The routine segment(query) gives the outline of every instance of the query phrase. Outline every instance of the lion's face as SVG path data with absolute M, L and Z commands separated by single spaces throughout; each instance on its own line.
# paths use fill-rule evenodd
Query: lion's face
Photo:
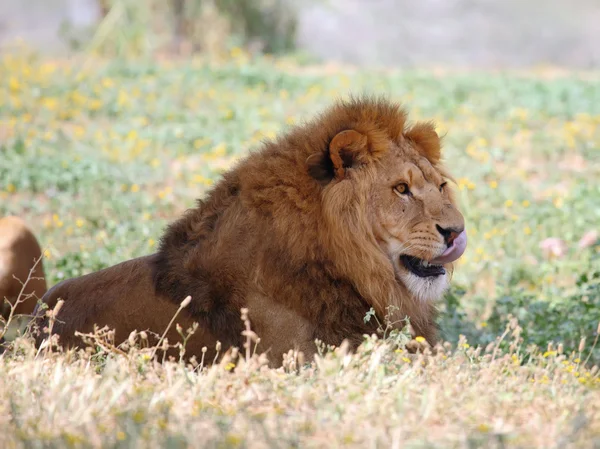
M 448 286 L 447 270 L 451 268 L 451 263 L 462 255 L 466 247 L 466 236 L 463 217 L 455 205 L 449 185 L 440 165 L 440 140 L 430 123 L 416 125 L 395 135 L 353 129 L 339 132 L 330 143 L 330 156 L 337 183 L 336 191 L 344 190 L 349 198 L 360 198 L 366 213 L 354 214 L 368 220 L 367 227 L 360 227 L 371 235 L 392 264 L 396 279 L 421 301 L 437 300 Z
M 374 165 L 369 196 L 369 218 L 375 236 L 382 250 L 386 253 L 393 265 L 398 279 L 420 300 L 427 301 L 439 298 L 448 285 L 447 271 L 449 264 L 461 256 L 466 246 L 466 235 L 464 231 L 464 218 L 455 206 L 450 189 L 442 173 L 431 164 L 429 160 L 414 149 L 407 140 L 399 144 L 390 142 L 391 150 L 383 158 Z

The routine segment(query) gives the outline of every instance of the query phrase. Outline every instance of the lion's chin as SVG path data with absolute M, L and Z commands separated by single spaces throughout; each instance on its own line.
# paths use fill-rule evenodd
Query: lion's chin
M 448 274 L 444 273 L 437 276 L 425 277 L 421 277 L 414 274 L 409 271 L 403 270 L 399 275 L 400 280 L 404 284 L 408 291 L 414 295 L 416 299 L 422 302 L 430 302 L 439 300 L 442 296 L 449 286 Z

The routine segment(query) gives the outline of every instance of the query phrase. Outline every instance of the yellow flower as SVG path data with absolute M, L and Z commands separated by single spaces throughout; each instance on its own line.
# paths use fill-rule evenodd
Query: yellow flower
M 504 204 L 505 204 L 506 207 L 511 207 L 513 204 L 513 200 L 506 200 Z
M 201 175 L 194 175 L 192 179 L 193 184 L 194 183 L 201 184 L 208 186 L 212 185 L 212 180 L 209 179 Z
M 532 232 L 531 228 L 528 226 L 527 225 L 524 229 L 524 233 L 527 235 L 530 235 Z
M 243 51 L 241 48 L 237 47 L 233 47 L 230 51 L 230 54 L 232 58 L 238 58 L 242 56 L 243 55 Z
M 74 134 L 76 138 L 80 138 L 84 136 L 85 132 L 85 128 L 82 126 L 76 126 L 73 131 Z
M 550 380 L 547 375 L 543 375 L 542 379 L 541 377 L 541 382 L 542 384 L 546 384 L 550 382 L 548 381 Z
M 237 447 L 242 446 L 243 438 L 237 435 L 233 434 L 228 434 L 225 439 L 226 446 L 229 447 Z
M 154 247 L 155 243 L 155 240 L 151 238 L 148 241 L 148 246 L 150 247 Z
M 522 206 L 526 208 L 529 207 L 530 203 L 528 200 L 524 200 L 522 203 Z
M 210 139 L 206 138 L 202 138 L 200 139 L 196 139 L 193 144 L 195 149 L 199 149 L 204 146 L 210 142 Z
M 170 192 L 171 194 L 172 188 L 168 186 L 163 190 L 159 191 L 158 195 L 160 199 L 164 199 Z
M 139 186 L 137 184 L 133 184 L 130 189 L 132 193 L 133 191 L 134 193 L 139 191 Z
M 51 111 L 57 110 L 56 109 L 58 105 L 58 102 L 56 98 L 44 98 L 42 101 L 42 106 Z
M 63 225 L 64 224 L 62 220 L 61 221 L 57 214 L 53 214 L 53 221 L 56 227 L 61 228 Z
M 513 112 L 513 114 L 514 116 L 522 121 L 526 120 L 528 116 L 528 110 L 527 110 L 523 108 L 515 108 Z
M 20 90 L 21 85 L 19 81 L 16 77 L 12 76 L 14 77 L 10 77 L 9 82 L 9 87 L 11 90 L 16 92 L 16 91 Z
M 493 181 L 489 182 L 489 184 L 490 188 L 495 189 L 499 186 L 498 185 L 497 181 Z
M 101 100 L 95 99 L 91 99 L 93 100 L 90 100 L 88 105 L 89 109 L 93 111 L 97 110 L 101 108 L 103 104 Z
M 420 343 L 424 343 L 426 340 L 425 338 L 421 336 L 417 336 L 415 339 L 416 341 Z
M 411 361 L 409 358 L 405 357 L 403 357 L 402 360 L 406 363 L 410 363 Z
M 226 151 L 226 145 L 225 143 L 221 143 L 219 144 L 213 148 L 211 152 L 216 156 L 221 156 L 225 155 Z
M 457 180 L 459 190 L 464 190 L 467 186 L 470 181 L 466 178 L 459 178 L 458 181 Z
M 133 418 L 134 422 L 139 423 L 143 422 L 144 418 L 145 420 L 145 415 L 143 411 L 137 411 L 133 414 Z
M 14 193 L 16 191 L 16 187 L 13 185 L 15 184 L 9 183 L 7 187 L 7 191 L 10 193 Z
M 82 218 L 78 218 L 77 220 L 76 218 L 76 223 L 75 223 L 78 228 L 84 227 L 82 226 L 86 223 L 85 222 Z

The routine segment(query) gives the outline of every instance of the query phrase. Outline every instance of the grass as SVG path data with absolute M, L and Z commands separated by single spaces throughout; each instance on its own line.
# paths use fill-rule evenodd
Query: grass
M 291 124 L 311 116 L 339 96 L 354 92 L 384 93 L 406 105 L 412 119 L 434 119 L 445 138 L 445 159 L 454 176 L 469 235 L 469 248 L 455 272 L 452 289 L 441 305 L 440 323 L 447 350 L 435 356 L 408 356 L 399 340 L 367 340 L 356 356 L 342 349 L 322 355 L 313 366 L 268 370 L 257 357 L 233 370 L 229 361 L 211 368 L 174 362 L 161 365 L 151 362 L 148 348 L 133 348 L 119 355 L 106 343 L 81 354 L 36 353 L 28 338 L 18 338 L 0 360 L 0 447 L 507 447 L 589 447 L 600 442 L 599 348 L 593 344 L 600 320 L 600 246 L 591 238 L 600 218 L 600 154 L 600 84 L 598 74 L 543 70 L 515 73 L 464 71 L 363 71 L 345 67 L 308 67 L 286 59 L 254 58 L 235 48 L 226 60 L 124 62 L 94 59 L 48 60 L 24 53 L 3 56 L 0 65 L 0 215 L 18 214 L 31 224 L 45 249 L 45 267 L 50 284 L 154 251 L 164 226 L 192 204 L 232 162 Z

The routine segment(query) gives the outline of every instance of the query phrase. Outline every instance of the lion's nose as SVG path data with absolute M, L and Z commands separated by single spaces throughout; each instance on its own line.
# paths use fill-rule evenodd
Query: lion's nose
M 455 239 L 464 231 L 464 227 L 460 228 L 443 228 L 439 225 L 435 225 L 438 231 L 443 237 L 445 242 L 448 247 L 452 246 Z

